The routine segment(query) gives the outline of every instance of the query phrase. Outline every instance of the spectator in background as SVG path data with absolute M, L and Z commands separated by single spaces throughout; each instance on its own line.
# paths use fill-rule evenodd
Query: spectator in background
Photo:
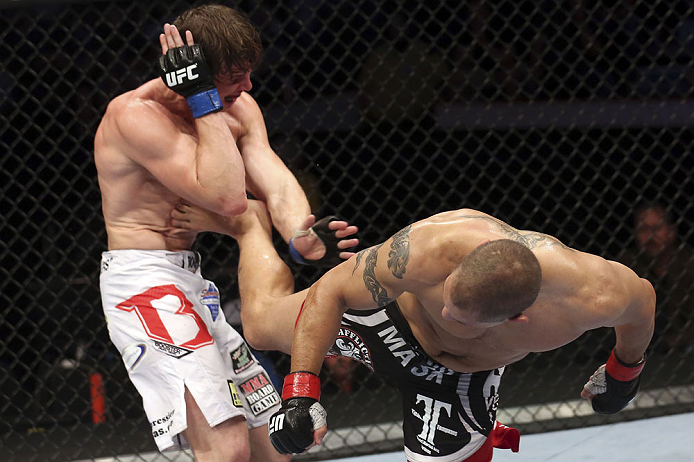
M 667 207 L 660 203 L 648 203 L 637 207 L 634 216 L 636 249 L 626 249 L 618 259 L 635 270 L 639 275 L 652 281 L 657 294 L 658 306 L 656 312 L 656 331 L 653 344 L 657 352 L 666 353 L 673 349 L 683 352 L 694 350 L 694 249 L 686 243 L 680 241 L 677 236 L 677 228 Z

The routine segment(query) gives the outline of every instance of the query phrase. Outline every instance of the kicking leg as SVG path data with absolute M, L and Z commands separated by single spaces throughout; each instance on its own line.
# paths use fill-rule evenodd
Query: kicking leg
M 246 213 L 233 217 L 225 217 L 197 207 L 180 204 L 172 212 L 172 224 L 176 227 L 200 231 L 211 231 L 230 235 L 236 239 L 240 250 L 238 272 L 239 291 L 242 304 L 241 315 L 245 338 L 257 350 L 278 350 L 290 354 L 294 325 L 305 296 L 304 291 L 294 295 L 294 279 L 289 268 L 276 252 L 272 238 L 272 229 L 269 215 L 262 202 L 250 200 Z

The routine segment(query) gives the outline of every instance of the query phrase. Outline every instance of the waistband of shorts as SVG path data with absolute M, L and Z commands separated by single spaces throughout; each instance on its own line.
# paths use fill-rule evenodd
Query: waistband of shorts
M 108 271 L 112 262 L 125 263 L 139 261 L 145 258 L 158 258 L 165 259 L 176 266 L 194 273 L 200 268 L 201 260 L 200 254 L 196 251 L 188 250 L 178 251 L 154 250 L 121 249 L 119 250 L 112 250 L 103 252 L 101 260 L 101 273 Z

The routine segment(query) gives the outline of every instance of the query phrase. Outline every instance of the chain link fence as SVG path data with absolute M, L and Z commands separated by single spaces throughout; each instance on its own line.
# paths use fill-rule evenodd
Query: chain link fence
M 246 12 L 262 34 L 266 59 L 253 75 L 253 94 L 264 111 L 272 145 L 301 181 L 318 216 L 336 212 L 360 226 L 364 245 L 380 242 L 408 223 L 447 209 L 469 207 L 485 211 L 519 228 L 543 231 L 576 248 L 625 262 L 652 281 L 658 292 L 657 328 L 639 397 L 625 412 L 609 417 L 595 415 L 577 398 L 584 381 L 606 359 L 614 340 L 609 328 L 591 332 L 562 349 L 530 356 L 506 369 L 498 419 L 528 433 L 694 410 L 694 233 L 694 101 L 693 96 L 694 8 L 689 0 L 455 1 L 242 0 L 227 4 Z M 99 258 L 106 245 L 92 145 L 95 128 L 109 100 L 153 77 L 161 26 L 196 2 L 8 2 L 0 8 L 0 146 L 1 150 L 0 246 L 0 454 L 12 461 L 86 460 L 130 453 L 136 461 L 156 451 L 141 403 L 107 334 L 98 291 Z M 400 402 L 391 385 L 360 366 L 347 366 L 347 380 L 324 373 L 323 395 L 332 430 L 323 449 L 301 458 L 321 459 L 401 448 Z M 217 283 L 229 307 L 235 297 L 236 247 L 232 239 L 206 233 L 195 244 L 203 256 L 203 274 Z M 658 201 L 667 213 L 650 224 L 636 220 L 639 205 Z M 658 258 L 652 244 L 663 234 L 675 238 L 669 259 Z M 288 369 L 287 357 L 271 352 L 263 355 L 280 378 Z M 313 269 L 293 267 L 301 289 L 320 276 Z M 151 460 L 191 460 L 186 452 L 151 457 Z M 286 258 L 286 246 L 278 241 L 278 249 Z

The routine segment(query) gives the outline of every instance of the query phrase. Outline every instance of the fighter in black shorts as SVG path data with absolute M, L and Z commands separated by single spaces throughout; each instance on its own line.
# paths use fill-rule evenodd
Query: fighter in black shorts
M 410 461 L 418 460 L 418 455 L 442 457 L 442 460 L 463 460 L 480 448 L 494 427 L 499 396 L 498 391 L 503 368 L 469 374 L 456 372 L 433 360 L 423 349 L 414 337 L 396 302 L 392 302 L 381 309 L 370 311 L 351 310 L 344 314 L 337 338 L 327 354 L 349 357 L 362 363 L 375 372 L 387 376 L 401 392 L 403 411 L 403 425 L 405 452 Z
M 269 421 L 270 438 L 278 452 L 299 453 L 322 440 L 327 431 L 324 408 L 319 404 L 320 382 L 317 375 L 328 352 L 352 356 L 398 382 L 403 398 L 406 453 L 410 461 L 491 461 L 493 447 L 518 448 L 519 433 L 495 422 L 500 380 L 504 367 L 534 352 L 547 351 L 565 345 L 591 329 L 607 326 L 615 328 L 616 344 L 609 361 L 595 372 L 580 394 L 591 401 L 595 412 L 614 413 L 624 408 L 636 395 L 654 322 L 655 294 L 650 283 L 623 265 L 567 247 L 555 238 L 541 233 L 518 230 L 489 215 L 469 209 L 444 212 L 405 227 L 383 243 L 364 250 L 329 271 L 309 289 L 294 294 L 292 274 L 272 246 L 270 221 L 262 205 L 254 202 L 245 214 L 229 222 L 199 209 L 183 209 L 172 212 L 174 226 L 220 232 L 236 237 L 240 247 L 239 286 L 243 305 L 242 320 L 247 341 L 256 348 L 292 352 L 292 371 L 284 381 L 282 410 Z

